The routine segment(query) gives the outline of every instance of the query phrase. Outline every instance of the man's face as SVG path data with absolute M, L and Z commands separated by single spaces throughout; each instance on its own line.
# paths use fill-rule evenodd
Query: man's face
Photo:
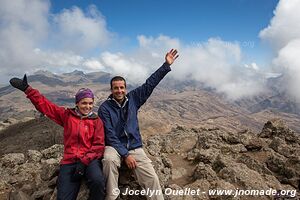
M 90 98 L 85 98 L 81 99 L 77 104 L 76 102 L 76 106 L 77 106 L 79 110 L 82 115 L 88 115 L 92 110 L 94 103 L 94 99 Z
M 111 91 L 114 99 L 121 104 L 123 101 L 127 92 L 126 89 L 125 82 L 121 80 L 117 80 L 119 81 L 114 81 L 112 82 L 112 86 Z

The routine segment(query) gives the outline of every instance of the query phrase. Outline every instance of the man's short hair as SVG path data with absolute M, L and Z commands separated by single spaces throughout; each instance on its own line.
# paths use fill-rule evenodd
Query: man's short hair
M 124 81 L 125 85 L 125 89 L 126 87 L 126 80 L 121 76 L 117 76 L 113 77 L 110 81 L 110 86 L 112 90 L 112 82 L 115 81 Z

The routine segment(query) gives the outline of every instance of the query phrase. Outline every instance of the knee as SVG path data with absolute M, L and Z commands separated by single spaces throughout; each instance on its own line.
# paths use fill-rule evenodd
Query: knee
M 92 186 L 93 187 L 101 188 L 105 188 L 105 181 L 103 176 L 97 176 L 99 177 L 95 177 L 89 180 L 88 181 L 88 185 Z
M 103 167 L 104 166 L 110 166 L 114 165 L 116 166 L 120 166 L 120 158 L 111 156 L 105 156 L 102 160 Z

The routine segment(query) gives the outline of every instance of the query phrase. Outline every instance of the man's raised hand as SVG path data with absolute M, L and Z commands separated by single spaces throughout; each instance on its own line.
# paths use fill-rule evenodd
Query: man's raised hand
M 167 53 L 165 57 L 166 63 L 168 63 L 170 66 L 175 60 L 176 59 L 177 59 L 179 55 L 176 53 L 178 53 L 176 49 L 171 49 L 170 52 Z

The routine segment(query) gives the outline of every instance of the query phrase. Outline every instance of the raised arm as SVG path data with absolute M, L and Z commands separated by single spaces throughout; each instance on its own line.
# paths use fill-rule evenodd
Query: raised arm
M 148 78 L 144 84 L 137 88 L 133 90 L 129 93 L 129 96 L 133 95 L 132 96 L 134 100 L 136 105 L 138 108 L 143 105 L 152 93 L 154 89 L 165 76 L 167 73 L 171 71 L 170 65 L 179 57 L 177 50 L 171 49 L 166 55 L 164 64 L 158 69 Z
M 24 79 L 14 78 L 10 79 L 10 84 L 14 87 L 24 92 L 38 111 L 39 111 L 60 125 L 63 126 L 64 121 L 63 120 L 63 116 L 65 112 L 65 108 L 64 107 L 60 107 L 50 101 L 45 97 L 36 89 L 34 89 L 28 85 L 27 80 L 26 73 L 23 78 Z

